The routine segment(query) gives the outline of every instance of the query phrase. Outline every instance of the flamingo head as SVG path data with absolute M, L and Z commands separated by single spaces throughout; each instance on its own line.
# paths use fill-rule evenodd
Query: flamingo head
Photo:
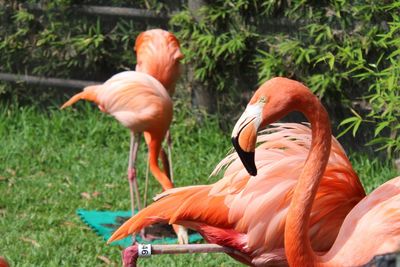
M 299 110 L 302 105 L 304 97 L 313 94 L 303 85 L 296 81 L 280 77 L 276 77 L 264 83 L 255 93 L 251 99 L 245 110 L 237 122 L 232 132 L 232 143 L 248 173 L 253 176 L 257 175 L 257 169 L 255 163 L 255 150 L 257 139 L 257 133 L 269 124 L 278 120 L 293 110 Z

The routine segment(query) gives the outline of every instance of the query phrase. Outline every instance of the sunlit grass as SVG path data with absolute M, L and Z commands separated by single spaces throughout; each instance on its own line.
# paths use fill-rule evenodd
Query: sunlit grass
M 359 176 L 367 193 L 369 193 L 374 189 L 378 187 L 385 182 L 399 175 L 399 174 L 392 164 L 390 160 L 387 161 L 367 155 L 352 154 L 350 157 L 352 163 L 355 170 Z
M 127 156 L 129 145 L 129 131 L 121 126 L 112 118 L 99 112 L 92 105 L 80 102 L 77 108 L 60 111 L 56 107 L 40 111 L 34 108 L 21 108 L 14 105 L 0 108 L 0 134 L 1 138 L 0 155 L 0 255 L 7 257 L 13 266 L 87 266 L 120 265 L 120 251 L 118 247 L 109 246 L 79 220 L 75 213 L 77 208 L 117 210 L 129 210 L 128 185 L 126 179 Z M 172 129 L 174 169 L 177 186 L 196 184 L 210 184 L 218 178 L 208 178 L 214 167 L 230 148 L 229 135 L 220 131 L 214 118 L 208 117 L 201 123 L 195 120 L 192 114 L 178 104 Z M 140 266 L 232 266 L 240 265 L 225 255 L 194 255 L 172 256 L 166 255 L 140 261 Z M 364 156 L 354 156 L 355 167 L 368 191 L 394 176 L 395 172 L 388 163 L 383 163 L 376 160 L 369 160 Z M 142 142 L 138 158 L 139 180 L 144 180 L 146 149 Z M 150 179 L 150 197 L 161 191 L 155 179 Z

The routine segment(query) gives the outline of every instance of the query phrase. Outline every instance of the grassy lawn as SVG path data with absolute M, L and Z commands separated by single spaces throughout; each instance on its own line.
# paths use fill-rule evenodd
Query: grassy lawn
M 121 126 L 112 118 L 101 113 L 92 105 L 80 102 L 76 109 L 59 110 L 55 107 L 48 110 L 40 111 L 36 109 L 10 106 L 0 108 L 0 134 L 1 138 L 0 155 L 0 254 L 6 257 L 13 266 L 97 266 L 120 265 L 120 248 L 113 246 L 109 246 L 79 220 L 75 213 L 77 208 L 116 210 L 128 210 L 130 206 L 126 176 L 127 159 L 129 146 L 129 131 Z M 191 114 L 178 107 L 175 111 L 175 122 L 172 128 L 174 171 L 177 186 L 215 182 L 217 178 L 208 176 L 219 161 L 230 149 L 229 136 L 218 130 L 216 119 L 208 118 L 205 123 L 198 123 Z M 196 255 L 170 256 L 166 255 L 140 261 L 140 266 L 241 266 L 226 255 Z M 356 155 L 352 160 L 368 192 L 397 173 L 386 164 L 368 160 L 363 156 Z M 138 157 L 139 180 L 144 179 L 146 150 L 143 142 Z M 160 187 L 152 177 L 150 181 L 150 196 L 160 192 Z

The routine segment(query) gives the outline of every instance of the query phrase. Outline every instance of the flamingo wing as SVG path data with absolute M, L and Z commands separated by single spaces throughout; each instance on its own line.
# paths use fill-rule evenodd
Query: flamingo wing
M 127 221 L 110 237 L 109 242 L 123 238 L 131 234 L 136 233 L 143 228 L 156 222 L 177 223 L 182 223 L 186 221 L 194 228 L 197 229 L 197 226 L 204 224 L 209 225 L 217 225 L 232 229 L 232 225 L 227 225 L 227 209 L 223 202 L 223 197 L 209 197 L 209 193 L 211 186 L 207 185 L 201 186 L 193 186 L 181 188 L 175 188 L 165 191 L 159 199 L 144 209 Z

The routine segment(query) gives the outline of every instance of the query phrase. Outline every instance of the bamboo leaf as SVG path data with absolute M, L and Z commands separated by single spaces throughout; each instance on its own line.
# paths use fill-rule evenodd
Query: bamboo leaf
M 350 117 L 342 121 L 339 125 L 339 127 L 350 123 L 354 123 L 356 121 L 360 119 L 357 117 Z
M 374 134 L 375 138 L 383 129 L 389 125 L 389 122 L 388 121 L 384 121 L 384 122 L 379 123 L 377 127 L 375 129 Z

